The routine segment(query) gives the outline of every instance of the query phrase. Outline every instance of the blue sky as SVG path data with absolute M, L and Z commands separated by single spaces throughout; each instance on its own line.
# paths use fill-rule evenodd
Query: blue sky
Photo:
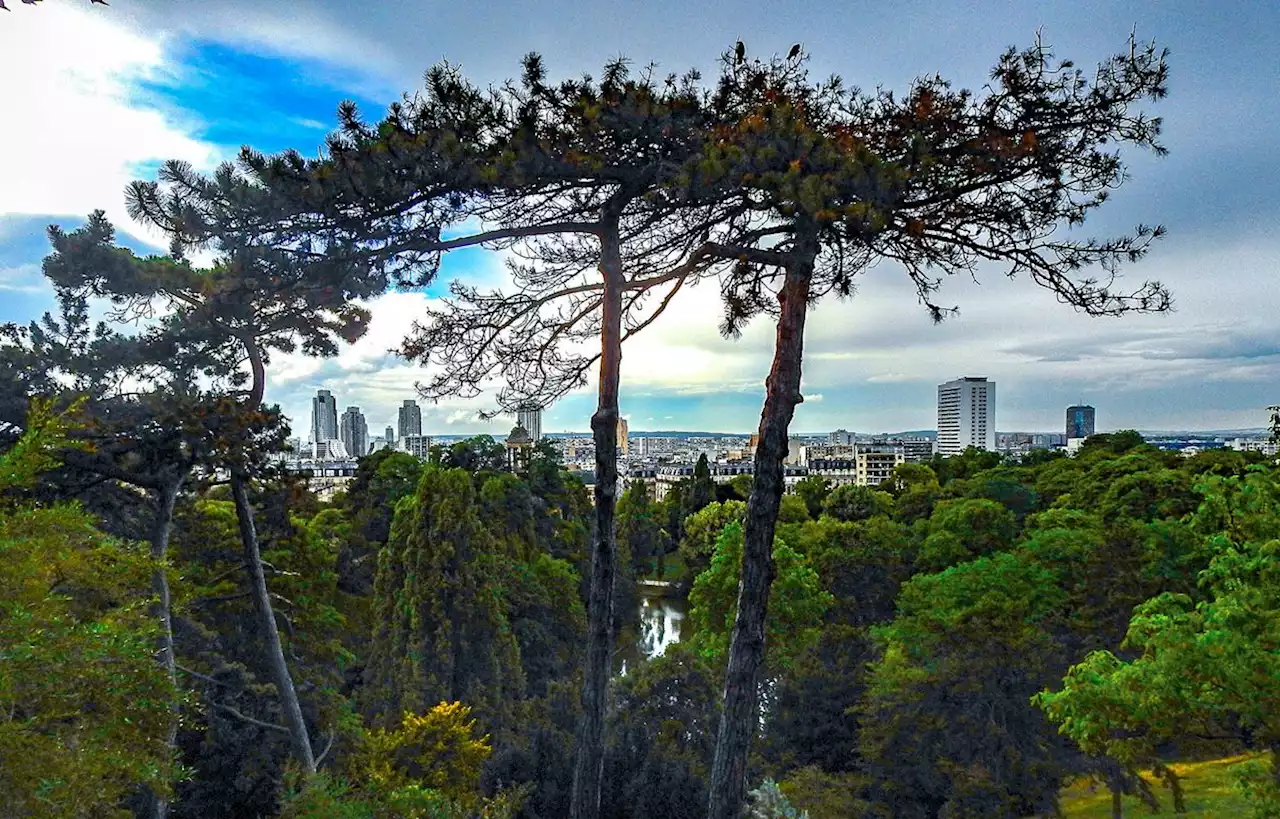
M 247 0 L 114 0 L 109 8 L 64 0 L 18 9 L 0 19 L 0 63 L 6 106 L 17 126 L 0 132 L 0 321 L 26 321 L 53 304 L 39 276 L 45 224 L 72 225 L 99 206 L 141 242 L 161 240 L 128 223 L 122 208 L 122 186 L 174 156 L 207 167 L 246 143 L 263 150 L 318 151 L 339 99 L 354 98 L 374 118 L 391 99 L 417 88 L 423 69 L 446 57 L 482 83 L 516 75 L 521 54 L 540 50 L 556 76 L 592 71 L 617 54 L 673 72 L 696 66 L 711 75 L 718 54 L 740 38 L 755 52 L 784 51 L 797 41 L 806 45 L 816 74 L 838 72 L 854 85 L 902 88 L 915 76 L 935 73 L 975 87 L 1004 47 L 1029 44 L 1038 29 L 1059 54 L 1090 65 L 1122 46 L 1131 29 L 1172 49 L 1170 97 L 1155 110 L 1164 117 L 1170 157 L 1128 156 L 1133 178 L 1091 227 L 1101 234 L 1141 222 L 1163 222 L 1171 234 L 1130 276 L 1162 279 L 1173 288 L 1178 310 L 1166 316 L 1093 321 L 1073 314 L 1031 284 L 994 275 L 946 286 L 943 299 L 962 307 L 959 317 L 935 328 L 916 306 L 900 272 L 884 265 L 868 274 L 854 299 L 820 306 L 811 318 L 799 430 L 853 429 L 863 431 L 933 427 L 935 384 L 959 375 L 987 375 L 998 381 L 997 425 L 1002 429 L 1059 429 L 1064 406 L 1082 400 L 1096 405 L 1101 428 L 1208 428 L 1262 425 L 1280 374 L 1280 327 L 1272 315 L 1277 299 L 1280 108 L 1274 104 L 1280 61 L 1280 5 L 1260 2 L 925 2 L 816 4 L 736 0 L 572 3 L 258 2 Z M 772 327 L 758 322 L 736 343 L 716 336 L 714 288 L 697 288 L 624 354 L 623 410 L 634 429 L 692 428 L 747 432 L 756 425 L 771 348 Z M 305 430 L 308 397 L 316 388 L 334 389 L 342 406 L 361 405 L 373 430 L 389 422 L 422 373 L 387 354 L 435 292 L 389 295 L 375 302 L 371 335 L 330 361 L 277 360 L 268 394 Z M 428 432 L 498 431 L 473 419 L 480 400 L 423 408 Z M 481 250 L 450 256 L 442 279 L 499 280 L 500 261 Z M 588 388 L 547 411 L 544 430 L 586 429 L 594 398 Z

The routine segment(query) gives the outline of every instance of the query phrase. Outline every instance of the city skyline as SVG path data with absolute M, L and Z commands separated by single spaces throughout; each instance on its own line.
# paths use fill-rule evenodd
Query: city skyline
M 380 439 L 394 444 L 406 434 L 437 438 L 465 437 L 472 434 L 489 434 L 496 439 L 505 439 L 515 425 L 523 426 L 532 437 L 591 436 L 588 417 L 581 419 L 579 426 L 556 430 L 542 430 L 541 416 L 545 408 L 529 408 L 510 414 L 501 415 L 489 421 L 486 429 L 475 431 L 454 431 L 430 428 L 421 422 L 421 408 L 416 399 L 403 399 L 396 409 L 398 421 L 410 406 L 418 411 L 413 431 L 388 437 L 396 431 L 388 424 Z M 1090 433 L 1135 429 L 1142 432 L 1205 433 L 1268 429 L 1265 423 L 1233 427 L 1192 427 L 1112 426 L 1096 427 L 1096 408 L 1091 405 L 1070 405 L 1065 407 L 1067 421 L 1066 434 L 1061 419 L 1055 426 L 1037 427 L 999 426 L 988 421 L 983 424 L 989 448 L 993 448 L 997 436 L 1016 434 L 1064 434 L 1068 439 L 1075 411 L 1087 411 L 1082 422 Z M 794 438 L 825 438 L 829 444 L 851 444 L 855 439 L 916 433 L 939 433 L 939 425 L 925 426 L 851 427 L 847 422 L 841 426 L 825 429 L 793 428 L 789 435 Z M 683 433 L 749 437 L 755 434 L 755 429 L 702 428 L 691 426 L 662 426 L 631 428 L 631 417 L 623 412 L 618 427 L 619 438 L 626 434 L 632 438 L 641 437 L 648 433 Z M 985 411 L 987 419 L 995 417 L 996 386 L 994 381 L 985 377 L 963 377 L 935 386 L 934 418 L 938 417 L 941 389 L 964 381 L 979 382 L 991 391 L 983 393 L 983 401 L 990 400 L 992 406 Z M 336 404 L 338 396 L 327 390 L 320 390 L 328 400 Z M 359 406 L 347 408 L 359 412 L 362 420 L 366 417 Z M 371 442 L 367 428 L 377 424 L 366 424 L 366 439 Z M 318 395 L 312 398 L 313 412 L 316 405 Z M 340 433 L 335 439 L 347 443 Z M 1060 420 L 1064 409 L 1060 407 L 1058 411 Z M 315 418 L 313 413 L 312 426 L 314 430 Z
M 1280 28 L 1280 9 L 1264 3 L 1222 3 L 1211 16 L 1189 2 L 999 6 L 1000 27 L 966 4 L 905 2 L 869 15 L 857 3 L 800 16 L 785 2 L 753 16 L 739 0 L 691 27 L 666 1 L 629 10 L 626 29 L 584 43 L 577 33 L 615 12 L 562 5 L 509 9 L 491 20 L 501 36 L 478 37 L 470 26 L 438 25 L 427 9 L 391 1 L 352 18 L 346 4 L 323 0 L 298 8 L 229 0 L 182 4 L 181 15 L 158 11 L 160 4 L 114 3 L 109 13 L 90 13 L 87 4 L 44 4 L 40 14 L 9 14 L 0 30 L 0 72 L 27 78 L 13 89 L 12 117 L 60 133 L 58 141 L 24 139 L 22 126 L 0 135 L 0 319 L 25 323 L 56 304 L 40 272 L 49 222 L 75 228 L 93 208 L 105 208 L 126 243 L 144 253 L 164 252 L 164 240 L 128 219 L 122 188 L 172 157 L 209 169 L 247 144 L 270 152 L 292 146 L 310 155 L 334 124 L 337 101 L 352 98 L 375 120 L 399 94 L 419 88 L 422 69 L 443 56 L 461 63 L 478 82 L 499 82 L 518 73 L 521 54 L 540 49 L 555 77 L 593 71 L 619 53 L 676 73 L 694 65 L 709 73 L 721 51 L 742 38 L 754 54 L 784 53 L 796 41 L 812 54 L 815 77 L 838 71 L 852 84 L 903 90 L 914 76 L 938 72 L 972 88 L 983 84 L 992 60 L 1009 44 L 1029 44 L 1039 28 L 1058 54 L 1085 66 L 1121 47 L 1131 28 L 1172 48 L 1172 93 L 1161 105 L 1169 158 L 1129 155 L 1133 179 L 1088 228 L 1098 236 L 1123 231 L 1140 222 L 1167 224 L 1170 232 L 1147 259 L 1126 272 L 1129 281 L 1158 277 L 1171 287 L 1179 310 L 1171 315 L 1095 321 L 1073 313 L 1025 280 L 1009 281 L 990 270 L 944 282 L 938 299 L 961 312 L 935 328 L 897 267 L 884 263 L 859 280 L 855 298 L 821 304 L 811 315 L 806 340 L 804 395 L 793 424 L 798 430 L 934 428 L 936 384 L 976 369 L 1001 384 L 1000 425 L 1003 429 L 1059 430 L 1063 407 L 1080 403 L 1106 407 L 1105 428 L 1210 429 L 1262 427 L 1280 379 L 1280 330 L 1272 321 L 1280 243 L 1271 227 L 1280 191 L 1268 183 L 1280 110 L 1250 103 L 1271 93 L 1255 62 Z M 689 287 L 660 321 L 624 349 L 621 404 L 633 429 L 756 429 L 773 340 L 771 322 L 757 320 L 734 342 L 717 334 L 718 287 Z M 389 354 L 455 276 L 481 288 L 508 283 L 502 254 L 473 249 L 446 256 L 437 283 L 421 291 L 389 293 L 370 302 L 369 334 L 328 360 L 287 353 L 273 356 L 265 397 L 291 417 L 294 434 L 306 437 L 310 398 L 321 387 L 364 409 L 377 428 L 426 375 Z M 488 396 L 422 406 L 424 428 L 442 434 L 507 433 L 509 424 L 475 419 L 494 402 Z M 594 406 L 593 382 L 543 412 L 543 431 L 583 430 Z M 1229 133 L 1227 149 L 1205 155 L 1204 143 Z M 864 46 L 852 55 L 840 33 L 855 30 Z M 948 25 L 920 26 L 926 14 Z M 569 25 L 547 27 L 560 14 Z

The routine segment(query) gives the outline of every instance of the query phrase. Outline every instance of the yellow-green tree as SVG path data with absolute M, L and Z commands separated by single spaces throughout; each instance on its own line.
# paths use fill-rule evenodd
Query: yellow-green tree
M 487 800 L 480 796 L 480 776 L 492 750 L 488 736 L 477 736 L 477 726 L 468 707 L 459 702 L 442 702 L 421 714 L 406 711 L 395 728 L 357 729 L 351 740 L 353 747 L 342 767 L 342 779 L 323 773 L 305 783 L 303 789 L 289 799 L 281 816 L 285 819 L 461 819 L 505 819 L 517 811 L 527 790 L 517 789 Z
M 153 565 L 145 550 L 110 538 L 95 529 L 89 516 L 72 504 L 41 506 L 21 497 L 42 472 L 57 465 L 49 453 L 65 443 L 66 418 L 37 403 L 19 442 L 0 457 L 0 817 L 54 818 L 128 816 L 119 807 L 122 797 L 141 784 L 164 793 L 173 767 L 165 745 L 175 692 L 164 670 L 152 658 L 158 628 L 146 609 L 150 601 L 139 591 L 149 589 Z

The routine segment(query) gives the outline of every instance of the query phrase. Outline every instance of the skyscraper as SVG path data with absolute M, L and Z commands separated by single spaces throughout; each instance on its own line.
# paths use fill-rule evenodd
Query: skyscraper
M 388 425 L 385 430 L 384 439 L 393 446 L 396 441 L 395 429 L 392 426 Z
M 360 458 L 368 453 L 368 431 L 365 417 L 358 406 L 347 407 L 341 418 L 340 438 L 351 458 Z
M 542 436 L 541 423 L 541 409 L 534 404 L 528 404 L 518 410 L 517 415 L 517 423 L 526 430 L 531 440 L 535 443 L 541 440 Z
M 1085 405 L 1067 407 L 1066 414 L 1066 439 L 1083 439 L 1095 434 L 1095 426 L 1096 412 L 1094 407 Z
M 991 451 L 995 451 L 995 383 L 984 377 L 964 377 L 938 385 L 937 453 L 944 456 L 958 455 L 970 446 Z
M 320 442 L 339 438 L 338 421 L 336 406 L 336 400 L 328 390 L 318 390 L 317 395 L 312 401 L 311 436 L 312 442 Z
M 410 435 L 422 435 L 421 409 L 414 400 L 405 400 L 398 411 L 398 440 Z

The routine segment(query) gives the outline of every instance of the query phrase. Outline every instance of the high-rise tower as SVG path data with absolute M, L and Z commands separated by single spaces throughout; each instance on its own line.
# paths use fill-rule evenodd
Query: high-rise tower
M 348 455 L 353 458 L 360 458 L 368 453 L 369 446 L 367 425 L 365 417 L 358 406 L 353 406 L 346 409 L 341 418 L 340 433 L 340 438 L 346 448 Z
M 410 435 L 421 436 L 422 428 L 421 409 L 414 400 L 405 400 L 398 411 L 398 438 L 402 439 Z
M 517 411 L 517 422 L 519 426 L 523 427 L 531 439 L 535 444 L 542 439 L 541 418 L 541 408 L 532 404 L 526 404 Z
M 1066 411 L 1066 436 L 1067 440 L 1076 439 L 1083 439 L 1095 434 L 1096 411 L 1094 407 L 1086 405 L 1069 406 Z
M 338 419 L 336 407 L 336 400 L 328 390 L 318 390 L 317 394 L 312 401 L 311 440 L 316 443 L 339 438 Z
M 938 385 L 937 453 L 944 456 L 958 455 L 970 446 L 991 451 L 995 451 L 995 383 L 984 377 L 964 377 Z

